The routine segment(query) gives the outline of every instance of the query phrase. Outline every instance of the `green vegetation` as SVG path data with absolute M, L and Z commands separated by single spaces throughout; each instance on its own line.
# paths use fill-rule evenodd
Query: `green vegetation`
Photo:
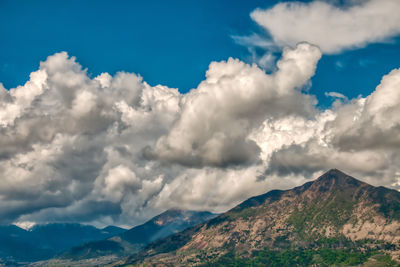
M 399 198 L 396 194 L 396 196 L 392 196 L 388 194 L 387 193 L 387 197 L 382 199 L 381 201 L 381 205 L 379 209 L 379 211 L 383 213 L 385 216 L 386 217 L 398 220 L 400 220 L 400 207 Z M 397 199 L 394 198 L 397 197 Z
M 399 267 L 400 265 L 400 264 L 396 262 L 391 259 L 390 255 L 385 255 L 379 254 L 373 257 L 371 257 L 375 260 L 374 265 L 376 267 L 381 267 L 394 266 Z
M 213 261 L 210 261 L 200 266 L 208 267 L 209 266 L 228 266 L 232 267 L 237 266 L 250 266 L 254 267 L 259 266 L 309 266 L 313 265 L 322 266 L 353 266 L 362 264 L 366 262 L 373 256 L 374 263 L 380 266 L 397 266 L 395 262 L 391 260 L 390 255 L 377 255 L 377 252 L 373 251 L 368 251 L 364 252 L 358 251 L 354 251 L 347 249 L 340 249 L 336 250 L 332 249 L 320 249 L 316 250 L 308 249 L 303 250 L 288 250 L 282 251 L 266 250 L 254 252 L 250 258 L 240 257 L 238 256 L 232 251 L 224 255 Z
M 288 219 L 288 223 L 294 226 L 295 230 L 302 236 L 307 235 L 307 230 L 309 230 L 313 227 L 317 227 L 325 225 L 331 225 L 337 228 L 342 227 L 345 223 L 349 221 L 353 208 L 354 204 L 351 198 L 348 194 L 344 193 L 337 193 L 331 195 L 328 199 L 318 204 L 311 205 L 301 210 L 299 210 L 296 208 Z

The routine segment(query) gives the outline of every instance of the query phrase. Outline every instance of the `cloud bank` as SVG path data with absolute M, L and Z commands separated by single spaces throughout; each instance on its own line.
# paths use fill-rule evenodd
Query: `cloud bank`
M 329 2 L 317 1 L 313 1 L 308 3 L 296 2 L 286 2 L 280 3 L 269 9 L 264 10 L 258 9 L 251 13 L 251 18 L 257 23 L 268 31 L 272 38 L 275 44 L 281 47 L 286 46 L 290 46 L 294 47 L 297 43 L 305 41 L 318 46 L 326 54 L 338 53 L 344 50 L 363 47 L 371 43 L 388 41 L 388 39 L 400 34 L 400 2 L 396 0 L 367 0 L 365 1 L 347 1 L 346 5 L 338 6 Z M 259 43 L 257 36 L 253 36 L 253 40 Z
M 367 97 L 337 102 L 331 110 L 317 110 L 315 98 L 306 92 L 321 55 L 318 47 L 302 42 L 292 49 L 285 48 L 274 72 L 269 75 L 255 65 L 248 65 L 236 59 L 211 63 L 205 79 L 192 91 L 183 95 L 174 89 L 159 85 L 150 87 L 138 74 L 120 72 L 111 77 L 107 72 L 92 78 L 74 58 L 63 52 L 48 57 L 25 85 L 9 90 L 0 87 L 0 212 L 1 223 L 73 221 L 102 225 L 113 224 L 131 226 L 141 222 L 165 209 L 173 207 L 221 212 L 249 197 L 276 188 L 288 188 L 314 178 L 329 168 L 339 168 L 368 182 L 400 189 L 400 120 L 399 116 L 400 90 L 400 70 L 394 70 L 384 77 L 373 93 Z

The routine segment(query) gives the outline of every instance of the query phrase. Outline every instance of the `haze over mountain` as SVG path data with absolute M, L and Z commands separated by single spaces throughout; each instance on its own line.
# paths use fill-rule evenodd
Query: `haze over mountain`
M 143 224 L 135 227 L 120 234 L 104 240 L 89 242 L 73 248 L 63 253 L 59 257 L 60 259 L 76 261 L 106 256 L 120 257 L 136 253 L 146 245 L 154 241 L 168 236 L 181 231 L 192 226 L 202 223 L 217 216 L 217 215 L 209 212 L 187 211 L 172 209 L 166 211 Z
M 126 229 L 120 228 L 115 226 L 111 226 L 99 229 L 92 226 L 69 223 L 51 223 L 53 224 L 36 225 L 28 230 L 26 230 L 14 225 L 4 226 L 0 226 L 0 259 L 9 262 L 30 262 L 52 258 L 58 253 L 66 249 L 88 241 L 104 239 L 109 237 L 114 236 L 126 231 Z
M 382 260 L 392 263 L 391 258 L 399 261 L 400 251 L 400 192 L 382 187 L 375 187 L 360 181 L 333 168 L 316 180 L 289 190 L 274 190 L 262 195 L 250 198 L 231 210 L 207 222 L 162 240 L 153 243 L 137 255 L 129 258 L 125 263 L 140 263 L 163 264 L 174 266 L 207 264 L 224 266 L 224 264 L 233 263 L 251 264 L 253 260 L 261 260 L 264 264 L 275 263 L 281 260 L 277 255 L 289 257 L 289 266 L 297 264 L 304 265 L 321 263 L 328 264 L 357 264 L 361 263 L 372 264 Z

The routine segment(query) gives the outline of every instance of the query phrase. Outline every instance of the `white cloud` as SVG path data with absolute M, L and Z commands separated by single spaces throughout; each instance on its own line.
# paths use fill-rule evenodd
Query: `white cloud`
M 325 96 L 330 97 L 342 99 L 345 99 L 346 101 L 347 97 L 340 93 L 336 92 L 325 92 Z
M 126 167 L 127 166 L 119 165 L 107 171 L 109 172 L 105 178 L 104 183 L 102 188 L 102 192 L 113 201 L 117 202 L 121 201 L 122 197 L 125 195 L 126 191 L 131 191 L 129 192 L 134 193 L 141 188 L 141 184 L 140 180 L 136 176 L 136 175 L 131 169 Z
M 4 89 L 2 84 L 0 88 L 1 92 L 0 98 L 1 100 L 0 106 L 0 126 L 6 126 L 12 123 L 15 119 L 19 117 L 22 112 L 31 105 L 32 101 L 34 101 L 35 97 L 43 93 L 43 90 L 45 90 L 45 82 L 47 78 L 47 73 L 39 69 L 39 71 L 31 73 L 29 81 L 23 86 L 8 91 Z
M 381 83 L 370 96 L 337 103 L 332 109 L 321 111 L 315 108 L 315 98 L 300 90 L 308 85 L 321 54 L 315 46 L 302 43 L 295 49 L 285 49 L 272 74 L 267 74 L 255 65 L 249 65 L 234 59 L 211 63 L 205 79 L 197 88 L 185 95 L 165 86 L 149 86 L 139 75 L 121 72 L 113 76 L 104 73 L 92 80 L 74 58 L 64 53 L 55 54 L 43 62 L 25 85 L 8 91 L 0 87 L 0 148 L 0 212 L 2 223 L 17 222 L 79 221 L 84 223 L 131 225 L 139 223 L 167 208 L 209 209 L 215 211 L 224 211 L 248 197 L 276 188 L 289 188 L 314 178 L 325 170 L 336 167 L 374 184 L 398 187 L 400 132 L 399 106 L 400 96 L 400 70 L 394 70 L 382 79 Z
M 396 185 L 400 156 L 399 152 L 400 142 L 400 118 L 395 114 L 399 114 L 400 89 L 400 69 L 392 71 L 384 77 L 373 93 L 365 98 L 354 99 L 347 103 L 336 106 L 330 118 L 322 123 L 323 130 L 313 137 L 301 143 L 293 143 L 272 153 L 269 167 L 282 175 L 290 173 L 312 173 L 318 170 L 335 167 L 343 170 L 374 184 L 390 186 Z
M 335 134 L 333 142 L 342 149 L 348 150 L 353 149 L 375 149 L 381 147 L 392 148 L 397 148 L 400 144 L 400 140 L 399 136 L 400 132 L 400 123 L 399 116 L 400 108 L 399 104 L 400 100 L 400 91 L 397 89 L 400 88 L 400 69 L 395 69 L 387 75 L 383 77 L 380 84 L 373 93 L 364 99 L 361 99 L 346 107 L 338 111 L 338 116 L 331 126 Z
M 164 161 L 180 163 L 184 165 L 200 167 L 205 165 L 218 166 L 236 165 L 246 163 L 254 163 L 258 158 L 259 148 L 253 141 L 248 138 L 250 132 L 261 124 L 268 117 L 277 118 L 291 114 L 297 114 L 301 116 L 313 116 L 313 98 L 301 93 L 301 89 L 305 86 L 315 71 L 316 65 L 321 55 L 316 47 L 304 43 L 298 45 L 295 50 L 285 49 L 282 58 L 277 64 L 277 71 L 269 75 L 254 65 L 250 66 L 238 60 L 230 59 L 226 62 L 212 63 L 206 75 L 206 80 L 201 83 L 198 88 L 182 97 L 182 112 L 179 118 L 174 124 L 168 135 L 161 137 L 153 150 L 148 151 L 151 157 Z
M 342 6 L 337 6 L 328 2 L 318 1 L 313 1 L 308 3 L 296 2 L 288 2 L 280 3 L 269 9 L 264 10 L 258 9 L 251 13 L 252 19 L 267 30 L 275 43 L 279 46 L 290 46 L 294 47 L 298 42 L 307 42 L 319 46 L 324 53 L 328 54 L 337 53 L 347 49 L 363 47 L 370 43 L 383 42 L 400 34 L 400 2 L 397 0 L 368 0 L 366 1 L 356 1 L 350 5 Z

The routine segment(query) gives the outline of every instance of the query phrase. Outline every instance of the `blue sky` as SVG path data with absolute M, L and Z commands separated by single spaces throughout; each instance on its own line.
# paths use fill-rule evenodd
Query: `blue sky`
M 251 57 L 246 47 L 236 44 L 230 36 L 246 36 L 256 32 L 267 37 L 267 33 L 250 18 L 250 12 L 257 8 L 268 8 L 279 2 L 254 0 L 187 1 L 183 0 L 165 1 L 160 0 L 144 1 L 14 1 L 1 0 L 0 7 L 0 35 L 2 39 L 0 46 L 0 81 L 9 89 L 25 83 L 29 78 L 29 73 L 38 68 L 39 61 L 44 61 L 46 57 L 57 52 L 64 51 L 73 56 L 94 76 L 104 72 L 114 73 L 121 70 L 141 74 L 150 85 L 161 84 L 176 88 L 183 92 L 196 87 L 203 78 L 210 62 L 224 60 L 233 57 L 251 63 Z M 322 107 L 329 106 L 332 100 L 324 96 L 325 91 L 334 91 L 339 92 L 351 98 L 371 93 L 385 73 L 399 66 L 400 58 L 400 47 L 396 39 L 384 44 L 372 44 L 362 49 L 351 50 L 335 55 L 324 55 L 319 63 L 310 93 L 316 95 Z
M 235 45 L 229 35 L 233 34 L 245 34 L 253 26 L 248 14 L 256 7 L 262 5 L 262 1 L 157 1 L 93 1 L 1 1 L 0 16 L 0 23 L 7 26 L 0 29 L 2 38 L 0 60 L 2 66 L 0 79 L 8 89 L 27 81 L 29 73 L 38 67 L 39 61 L 56 52 L 65 51 L 74 56 L 95 75 L 104 72 L 114 73 L 120 70 L 139 73 L 151 84 L 163 84 L 173 87 L 177 87 L 184 91 L 195 86 L 202 80 L 210 62 L 216 60 L 224 60 L 231 56 L 242 58 L 246 56 L 246 48 Z

